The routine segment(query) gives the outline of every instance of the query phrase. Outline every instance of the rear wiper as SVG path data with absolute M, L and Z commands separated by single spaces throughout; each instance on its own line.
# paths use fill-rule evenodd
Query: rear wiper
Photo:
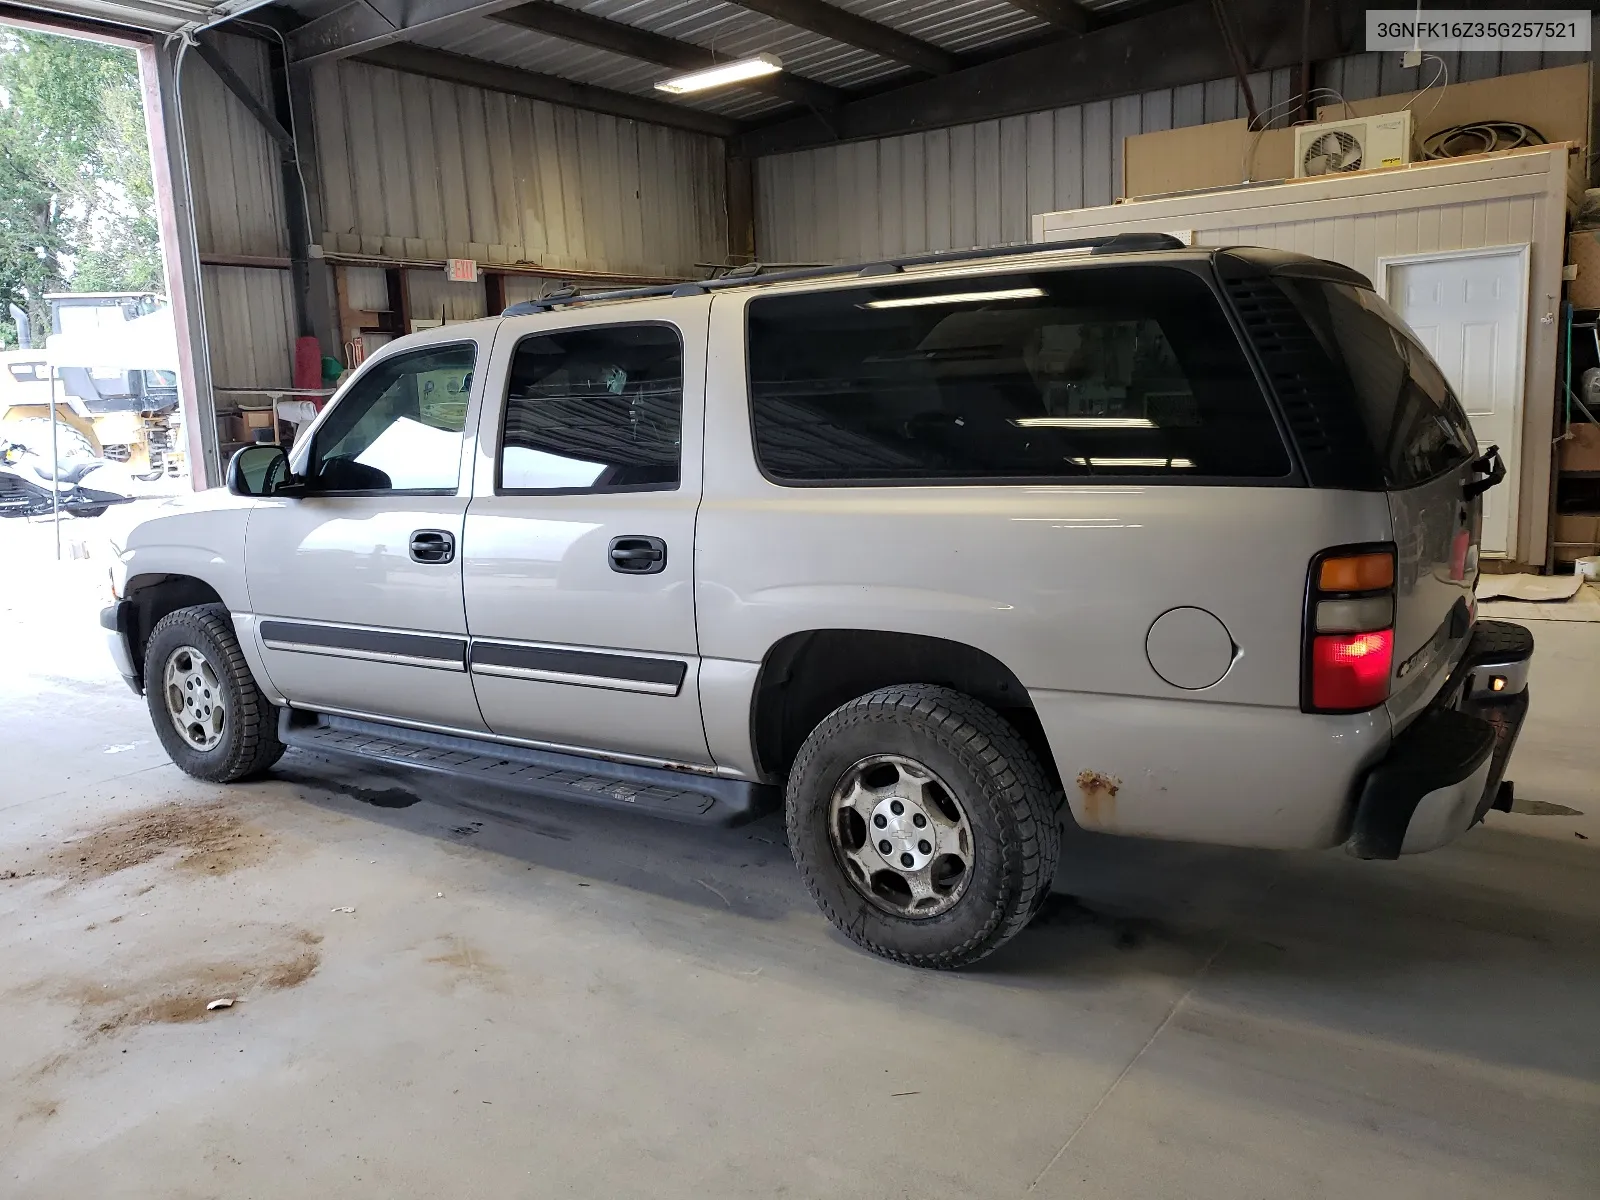
M 1463 488 L 1464 498 L 1469 501 L 1481 495 L 1504 480 L 1506 474 L 1506 470 L 1497 445 L 1492 445 L 1481 457 L 1473 461 L 1470 465 L 1472 472 L 1486 477 L 1465 484 Z

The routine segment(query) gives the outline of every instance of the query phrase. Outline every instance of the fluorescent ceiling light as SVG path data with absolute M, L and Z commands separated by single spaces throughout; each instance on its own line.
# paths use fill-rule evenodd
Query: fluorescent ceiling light
M 1191 469 L 1195 466 L 1192 461 L 1186 458 L 1138 457 L 1075 457 L 1068 460 L 1077 465 L 1099 469 L 1134 468 L 1158 468 Z
M 764 52 L 751 57 L 730 62 L 675 77 L 655 83 L 656 89 L 676 95 L 702 91 L 747 81 L 781 72 L 784 66 L 778 57 Z
M 949 303 L 972 303 L 995 300 L 1011 300 L 1039 298 L 1045 295 L 1042 289 L 1031 287 L 941 294 L 926 296 L 902 297 L 867 301 L 865 307 L 875 309 L 885 309 L 924 306 Z
M 1156 429 L 1155 423 L 1147 418 L 1135 417 L 1086 417 L 1034 417 L 1010 419 L 1010 423 L 1021 428 L 1083 429 Z

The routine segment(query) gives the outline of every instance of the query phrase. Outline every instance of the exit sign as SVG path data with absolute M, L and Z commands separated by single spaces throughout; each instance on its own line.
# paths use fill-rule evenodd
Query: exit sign
M 448 281 L 460 283 L 475 283 L 479 281 L 479 268 L 476 260 L 452 258 L 446 260 L 446 273 Z

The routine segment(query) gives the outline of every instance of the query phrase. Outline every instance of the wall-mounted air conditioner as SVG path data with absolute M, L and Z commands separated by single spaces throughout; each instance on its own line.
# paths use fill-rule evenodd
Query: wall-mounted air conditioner
M 1295 126 L 1295 176 L 1299 178 L 1407 165 L 1411 162 L 1412 114 L 1409 110 L 1349 120 Z

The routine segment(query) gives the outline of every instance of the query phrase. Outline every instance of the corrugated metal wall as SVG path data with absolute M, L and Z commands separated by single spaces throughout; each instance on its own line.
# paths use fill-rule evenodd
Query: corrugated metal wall
M 212 382 L 217 389 L 288 387 L 292 381 L 293 312 L 288 271 L 222 266 L 202 267 L 202 292 L 210 351 Z M 259 407 L 265 400 L 260 396 L 219 396 L 217 408 L 227 410 L 240 405 Z
M 181 83 L 198 247 L 201 256 L 250 256 L 280 258 L 288 253 L 278 149 L 244 106 L 197 54 L 186 55 Z M 289 272 L 271 268 L 201 265 L 201 287 L 214 388 L 284 387 L 291 382 L 293 327 Z M 220 35 L 215 42 L 234 69 L 265 103 L 271 96 L 265 45 L 250 38 Z M 222 397 L 218 407 L 231 408 L 242 398 Z M 243 398 L 246 403 L 260 404 L 257 398 Z
M 345 267 L 345 286 L 349 304 L 355 309 L 376 312 L 388 311 L 390 304 L 388 286 L 385 271 L 377 267 L 352 267 Z
M 696 262 L 723 262 L 727 246 L 723 147 L 720 140 L 342 60 L 316 68 L 313 87 L 328 250 L 416 260 L 464 257 L 491 264 L 527 262 L 559 268 L 655 275 L 694 275 Z
M 490 263 L 530 262 L 561 268 L 655 275 L 697 275 L 696 262 L 723 262 L 727 245 L 723 145 L 713 139 L 343 61 L 315 72 L 316 132 L 328 232 L 313 231 L 328 249 L 414 260 L 460 256 Z M 184 61 L 183 100 L 199 253 L 204 258 L 283 258 L 289 253 L 277 147 L 205 62 L 191 52 Z M 291 383 L 294 333 L 290 274 L 283 269 L 206 263 L 200 272 L 214 388 L 276 388 Z M 437 271 L 410 271 L 407 281 L 416 318 L 463 320 L 483 315 L 483 288 L 448 284 Z M 271 97 L 266 44 L 254 39 L 221 35 L 215 41 L 232 66 L 265 103 Z M 381 270 L 350 268 L 350 288 L 370 282 L 376 293 L 350 296 L 355 307 L 387 308 L 387 293 Z M 259 397 L 218 396 L 218 408 L 259 403 Z M 509 300 L 525 298 L 515 280 Z
M 201 254 L 283 256 L 288 254 L 277 147 L 242 104 L 198 55 L 186 54 L 182 84 L 184 117 L 188 135 L 189 167 L 194 194 L 196 230 Z M 221 53 L 263 102 L 271 102 L 266 45 L 244 37 L 218 35 L 214 41 Z
M 1122 176 L 1123 138 L 1137 134 L 1246 116 L 1237 82 L 1227 79 L 928 132 L 767 157 L 756 164 L 758 257 L 773 263 L 827 263 L 1027 241 L 1031 214 L 1107 204 L 1116 200 Z M 1398 68 L 1399 55 L 1357 54 L 1317 65 L 1315 82 L 1353 100 L 1413 90 L 1437 69 L 1431 58 L 1421 71 Z M 1464 54 L 1442 56 L 1451 81 L 1476 79 L 1586 60 L 1583 54 Z M 1286 69 L 1249 77 L 1259 110 L 1290 100 L 1293 74 Z
M 480 284 L 452 283 L 441 270 L 410 270 L 406 274 L 410 313 L 412 320 L 429 320 L 451 322 L 477 319 L 486 315 L 486 297 L 484 287 Z

